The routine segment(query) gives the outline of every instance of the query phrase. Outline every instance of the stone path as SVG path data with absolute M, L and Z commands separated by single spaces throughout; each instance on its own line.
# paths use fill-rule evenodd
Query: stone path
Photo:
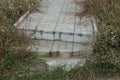
M 79 56 L 84 53 L 88 53 L 86 54 L 92 53 L 92 45 L 95 40 L 94 38 L 97 31 L 95 23 L 94 18 L 89 16 L 85 16 L 81 18 L 80 18 L 76 16 L 75 15 L 76 12 L 81 12 L 82 10 L 82 8 L 81 8 L 74 3 L 73 0 L 42 0 L 40 3 L 40 7 L 38 7 L 38 10 L 31 13 L 23 20 L 20 23 L 16 28 L 19 32 L 24 30 L 26 32 L 24 32 L 28 37 L 32 37 L 34 39 L 33 44 L 27 49 L 29 49 L 33 52 L 36 52 L 40 54 L 41 55 L 59 57 L 59 56 L 63 58 L 63 57 L 65 58 L 73 56 Z

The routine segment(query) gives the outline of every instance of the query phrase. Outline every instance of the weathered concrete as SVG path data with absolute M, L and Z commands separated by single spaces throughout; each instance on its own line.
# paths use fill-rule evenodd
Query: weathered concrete
M 75 12 L 77 12 L 78 6 L 71 0 L 53 0 L 55 1 L 47 0 L 43 0 L 42 4 L 39 9 L 41 11 L 42 9 L 42 12 L 34 12 L 29 15 L 28 16 L 25 20 L 21 22 L 20 26 L 17 27 L 17 29 L 25 29 L 26 31 L 26 35 L 30 35 L 28 34 L 31 30 L 31 32 L 35 32 L 33 38 L 38 39 L 58 40 L 74 42 L 92 42 L 93 40 L 92 41 L 94 34 L 94 28 L 96 32 L 96 29 L 93 17 L 83 17 L 80 19 L 79 17 L 75 16 Z M 89 41 L 88 38 L 90 35 L 91 39 Z M 82 10 L 81 8 L 78 10 Z M 44 4 L 46 5 L 43 5 Z
M 24 32 L 27 36 L 37 40 L 33 42 L 38 44 L 31 45 L 28 49 L 31 49 L 32 52 L 36 52 L 41 54 L 40 55 L 47 55 L 55 56 L 63 58 L 74 56 L 78 56 L 82 53 L 92 53 L 92 45 L 95 40 L 95 35 L 96 37 L 97 30 L 94 18 L 90 16 L 85 16 L 81 18 L 75 15 L 76 12 L 82 12 L 83 9 L 74 3 L 73 0 L 42 0 L 41 4 L 40 2 L 40 7 L 37 8 L 39 9 L 31 13 L 23 20 L 18 21 L 19 23 L 19 25 L 15 28 L 19 30 L 19 31 L 24 30 Z M 38 43 L 39 41 L 39 45 Z
M 24 32 L 28 37 L 33 39 L 33 42 L 27 49 L 30 51 L 40 55 L 41 56 L 47 57 L 46 64 L 48 65 L 50 70 L 54 69 L 56 67 L 62 67 L 66 70 L 68 71 L 77 66 L 81 66 L 80 67 L 84 66 L 85 63 L 85 57 L 89 55 L 93 50 L 93 46 L 97 32 L 97 28 L 95 23 L 95 19 L 93 17 L 89 16 L 85 16 L 81 18 L 77 16 L 75 16 L 75 13 L 82 12 L 84 8 L 80 7 L 73 2 L 73 0 L 42 0 L 42 2 L 40 2 L 40 7 L 38 7 L 38 9 L 28 15 L 29 12 L 28 12 L 24 15 L 17 21 L 15 25 L 19 32 Z M 50 60 L 47 58 L 51 56 L 53 58 Z M 84 58 L 84 59 L 80 59 L 80 58 Z M 24 16 L 29 15 L 26 17 Z M 57 59 L 52 59 L 55 58 Z

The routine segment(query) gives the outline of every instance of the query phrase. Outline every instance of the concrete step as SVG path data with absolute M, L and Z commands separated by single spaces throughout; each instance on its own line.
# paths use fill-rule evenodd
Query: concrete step
M 58 18 L 57 19 L 58 15 L 59 14 L 46 14 L 44 17 L 44 14 L 38 12 L 32 13 L 27 17 L 27 18 L 23 20 L 19 26 L 15 28 L 20 32 L 23 32 L 28 36 L 32 34 L 33 34 L 32 37 L 34 39 L 39 39 L 56 40 L 66 41 L 75 42 L 92 42 L 94 41 L 95 33 L 94 27 L 94 23 L 93 23 L 94 21 L 92 17 L 84 17 L 81 19 L 78 18 L 80 17 L 76 17 L 73 15 L 69 16 L 71 15 L 65 14 L 61 15 L 61 16 L 58 21 L 59 22 L 56 22 Z M 57 16 L 54 18 L 52 17 Z
M 81 18 L 74 15 L 77 11 L 81 11 L 82 9 L 70 0 L 53 0 L 55 1 L 49 0 L 42 0 L 44 1 L 40 2 L 40 7 L 37 8 L 41 11 L 39 11 L 33 12 L 26 16 L 25 19 L 18 21 L 19 22 L 18 25 L 14 25 L 16 26 L 15 28 L 20 32 L 24 32 L 28 37 L 39 40 L 41 39 L 50 40 L 68 41 L 71 42 L 93 42 L 94 40 L 95 35 L 96 31 L 95 21 L 92 16 L 85 16 Z M 31 36 L 32 34 L 32 38 Z
M 30 38 L 34 39 L 33 40 L 33 44 L 31 44 L 28 48 L 31 52 L 38 53 L 41 55 L 46 56 L 59 57 L 64 58 L 80 56 L 85 55 L 92 53 L 93 49 L 92 48 L 92 43 L 94 43 L 97 30 L 94 18 L 91 16 L 84 16 L 81 18 L 77 16 L 75 16 L 77 12 L 82 10 L 81 7 L 78 6 L 74 3 L 72 3 L 72 0 L 43 0 L 43 1 L 38 9 L 40 11 L 35 11 L 26 16 L 23 20 L 17 21 L 19 22 L 15 27 L 18 32 L 23 33 Z
M 52 13 L 44 14 L 40 12 L 35 12 L 30 14 L 22 21 L 21 22 L 18 26 L 16 26 L 17 29 L 29 31 L 37 31 L 45 33 L 58 33 L 71 34 L 75 35 L 73 34 L 83 35 L 81 34 L 86 35 L 93 35 L 94 33 L 94 29 L 93 31 L 94 25 L 94 21 L 92 17 L 88 17 L 88 16 L 80 18 L 79 17 L 75 17 L 75 15 L 73 14 L 69 14 L 61 13 L 61 15 L 58 14 L 60 13 L 54 13 L 54 14 Z
M 73 42 L 75 43 L 70 42 L 58 41 L 41 40 L 36 40 L 36 41 L 34 40 L 33 42 L 28 48 L 29 51 L 39 54 L 40 56 L 51 57 L 59 57 L 63 58 L 76 57 L 76 56 L 79 57 L 83 55 L 88 55 L 93 52 L 92 44 L 88 43 L 84 44 L 86 43 L 79 43 Z

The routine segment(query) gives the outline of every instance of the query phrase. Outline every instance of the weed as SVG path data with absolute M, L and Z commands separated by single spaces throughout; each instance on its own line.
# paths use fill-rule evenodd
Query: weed
M 13 26 L 13 25 L 19 17 L 25 13 L 26 11 L 31 10 L 37 7 L 39 3 L 38 1 L 40 0 L 0 0 L 0 77 L 10 72 L 8 71 L 13 68 L 13 67 L 16 62 L 16 61 L 26 58 L 26 57 L 29 53 L 26 49 L 29 44 L 30 40 L 24 35 L 23 34 L 19 34 L 18 31 L 15 30 Z
M 95 17 L 97 21 L 98 33 L 96 41 L 94 47 L 94 53 L 93 53 L 91 58 L 92 62 L 91 61 L 87 63 L 89 70 L 92 70 L 95 74 L 97 76 L 103 76 L 110 77 L 115 76 L 119 74 L 120 74 L 120 42 L 120 15 L 119 17 L 120 9 L 120 1 L 118 0 L 86 0 L 85 1 L 79 2 L 77 2 L 77 5 L 81 6 L 82 3 L 83 7 L 83 11 L 79 13 L 75 14 L 78 16 L 82 17 L 87 15 L 91 15 Z M 77 1 L 79 0 L 74 0 Z M 92 67 L 89 67 L 90 66 Z

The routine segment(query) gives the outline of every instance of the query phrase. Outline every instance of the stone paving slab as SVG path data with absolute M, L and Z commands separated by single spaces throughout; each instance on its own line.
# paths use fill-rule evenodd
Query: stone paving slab
M 41 21 L 40 24 L 42 23 L 57 23 L 57 21 L 59 17 L 59 13 L 49 13 L 51 14 L 46 14 Z M 40 26 L 42 25 L 38 25 Z
M 72 0 L 66 0 L 63 7 L 62 12 L 65 13 L 71 13 L 76 12 L 76 4 L 72 2 L 74 1 Z
M 49 13 L 60 12 L 62 8 L 63 4 L 64 6 L 64 1 L 66 0 L 55 0 L 48 10 Z
M 70 33 L 74 33 L 74 24 L 58 24 L 56 27 L 55 32 Z M 69 28 L 68 29 L 68 27 L 69 27 Z
M 42 23 L 38 24 L 40 25 L 38 28 L 38 30 L 45 32 L 53 32 L 56 25 L 55 23 Z M 43 26 L 44 26 L 44 27 L 43 28 Z
M 71 13 L 67 14 L 68 13 L 62 13 L 59 18 L 58 23 L 59 24 L 74 24 L 75 19 L 75 15 Z

